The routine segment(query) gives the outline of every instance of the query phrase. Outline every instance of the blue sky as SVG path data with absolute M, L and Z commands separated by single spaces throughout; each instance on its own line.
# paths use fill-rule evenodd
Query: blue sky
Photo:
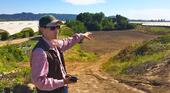
M 119 14 L 128 18 L 133 19 L 163 19 L 170 20 L 170 0 L 1 0 L 0 7 L 0 14 L 9 14 L 25 12 L 40 13 L 50 13 L 69 14 L 78 14 L 84 12 L 92 12 L 90 13 L 102 12 L 107 16 L 109 16 Z

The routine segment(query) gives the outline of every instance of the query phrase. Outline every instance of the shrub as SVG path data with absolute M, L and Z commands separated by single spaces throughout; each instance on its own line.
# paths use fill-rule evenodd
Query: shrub
M 0 52 L 1 56 L 0 55 L 2 61 L 3 60 L 5 62 L 12 62 L 23 61 L 25 56 L 21 50 L 22 49 L 18 49 L 20 48 L 16 46 L 18 45 L 12 45 L 8 46 L 4 46 L 0 48 Z
M 34 34 L 34 32 L 32 28 L 25 28 L 21 31 L 22 35 L 23 39 L 24 38 L 33 36 Z
M 9 33 L 7 31 L 4 31 L 0 32 L 1 41 L 2 40 L 7 40 L 9 36 Z
M 36 35 L 40 35 L 42 34 L 38 31 L 36 32 L 34 32 L 35 37 Z
M 127 26 L 128 29 L 133 29 L 142 24 L 136 23 L 129 23 Z
M 23 34 L 21 33 L 17 33 L 12 35 L 8 38 L 13 39 L 22 38 Z
M 32 28 L 23 28 L 25 29 L 21 30 L 21 32 L 11 35 L 9 38 L 14 39 L 19 38 L 23 38 L 30 37 L 34 35 L 34 32 Z
M 73 33 L 73 29 L 70 28 L 66 26 L 63 26 L 60 30 L 59 34 L 65 36 L 71 36 Z
M 90 23 L 88 24 L 87 25 L 87 29 L 90 31 L 98 31 L 102 30 L 102 25 L 100 24 L 94 23 Z
M 170 28 L 168 27 L 156 27 L 152 26 L 154 27 L 148 26 L 141 26 L 137 25 L 137 27 L 136 31 L 144 32 L 149 33 L 160 35 L 165 35 L 170 33 Z
M 85 26 L 84 23 L 83 23 L 79 21 L 73 20 L 69 20 L 71 21 L 67 21 L 66 25 L 72 29 L 73 29 L 74 32 L 77 33 L 88 31 L 87 30 Z

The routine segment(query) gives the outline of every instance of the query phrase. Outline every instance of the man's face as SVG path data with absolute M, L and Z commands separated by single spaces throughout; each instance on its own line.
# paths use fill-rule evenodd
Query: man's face
M 45 37 L 49 39 L 56 39 L 57 37 L 58 32 L 60 28 L 60 26 L 56 26 L 54 23 L 54 25 L 48 26 L 43 27 L 43 29 L 41 26 L 41 31 L 44 36 Z

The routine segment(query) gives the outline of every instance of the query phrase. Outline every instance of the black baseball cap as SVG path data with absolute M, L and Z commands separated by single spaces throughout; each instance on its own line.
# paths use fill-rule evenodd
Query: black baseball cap
M 42 17 L 39 19 L 39 27 L 44 27 L 49 26 L 53 25 L 51 26 L 55 25 L 59 25 L 64 24 L 64 22 L 56 19 L 53 15 L 46 15 Z

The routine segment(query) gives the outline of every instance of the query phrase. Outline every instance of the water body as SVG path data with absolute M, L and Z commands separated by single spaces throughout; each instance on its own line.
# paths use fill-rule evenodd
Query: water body
M 130 23 L 138 23 L 142 23 L 142 25 L 151 26 L 170 26 L 170 22 L 141 22 L 135 21 L 137 22 L 132 21 L 132 22 L 130 20 Z

